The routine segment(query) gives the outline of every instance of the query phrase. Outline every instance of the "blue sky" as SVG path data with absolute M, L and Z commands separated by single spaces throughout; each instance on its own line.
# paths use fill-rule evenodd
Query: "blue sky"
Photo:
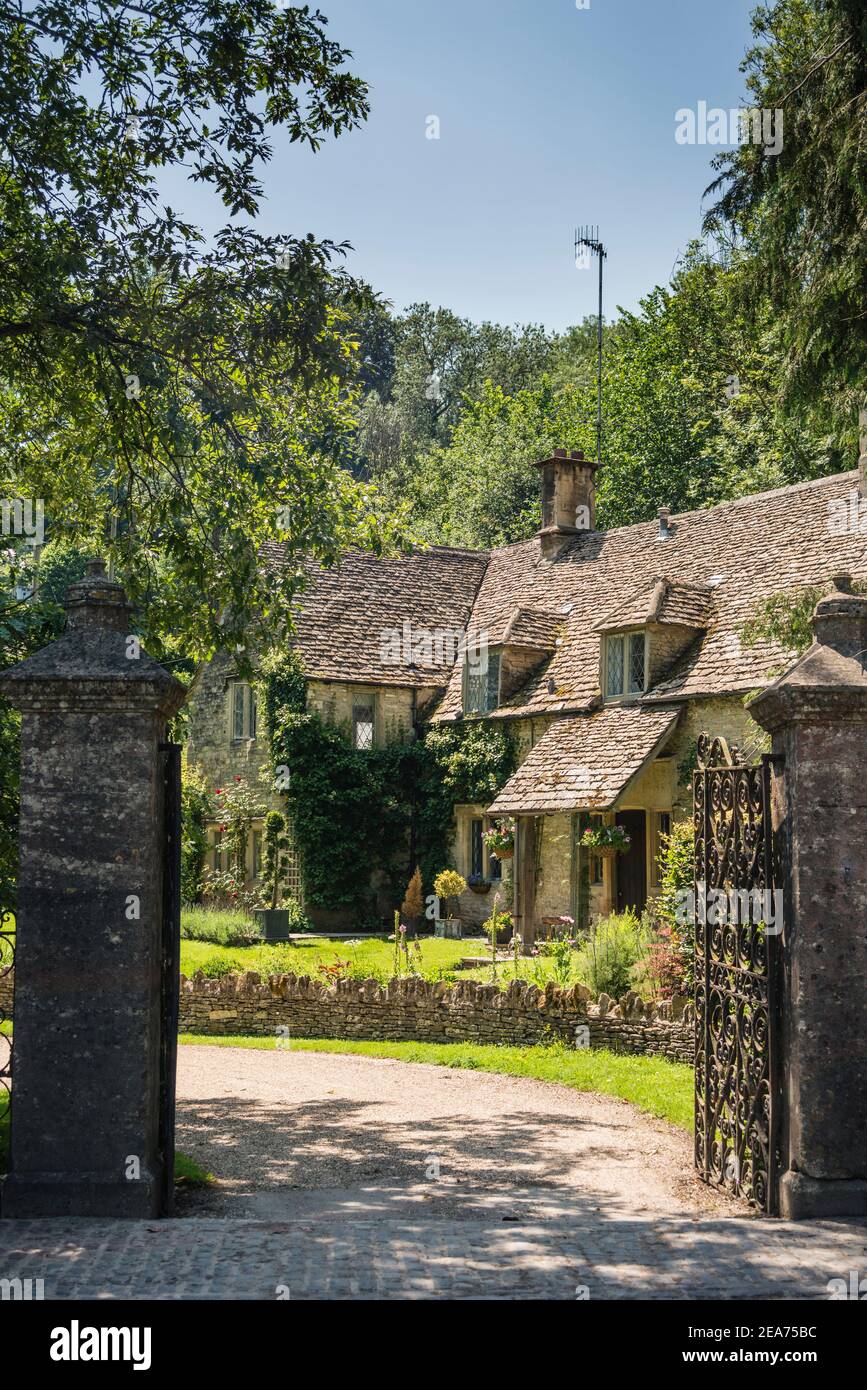
M 319 0 L 333 38 L 354 51 L 353 70 L 371 84 L 372 115 L 359 131 L 328 142 L 315 157 L 277 136 L 274 159 L 265 172 L 266 199 L 258 222 L 262 230 L 352 241 L 351 267 L 401 308 L 420 299 L 475 319 L 540 323 L 559 330 L 596 310 L 596 271 L 576 271 L 571 250 L 575 224 L 597 223 L 610 252 L 606 267 L 606 317 L 618 303 L 630 308 L 656 283 L 667 283 L 677 256 L 700 227 L 702 192 L 710 181 L 712 148 L 675 143 L 675 111 L 702 101 L 729 109 L 746 94 L 739 64 L 750 38 L 749 15 L 754 0 L 589 0 L 589 9 L 577 9 L 575 0 Z M 191 188 L 181 198 L 186 211 L 208 225 L 201 193 Z M 440 139 L 426 139 L 426 119 L 439 117 Z

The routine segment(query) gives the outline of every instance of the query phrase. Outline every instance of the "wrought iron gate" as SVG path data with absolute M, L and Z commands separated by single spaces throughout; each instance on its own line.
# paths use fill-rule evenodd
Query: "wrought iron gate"
M 160 749 L 163 759 L 164 828 L 163 865 L 163 902 L 161 1000 L 160 1105 L 160 1146 L 163 1174 L 162 1215 L 172 1215 L 174 1199 L 175 1115 L 177 1045 L 179 1001 L 180 910 L 181 898 L 181 779 L 180 746 L 165 743 Z
M 0 1122 L 5 1122 L 11 1103 L 12 1061 L 12 1039 L 7 1028 L 11 1021 L 11 1010 L 4 1011 L 0 1002 Z M 14 965 L 15 939 L 15 914 L 0 898 L 0 981 L 6 981 L 6 990 L 10 985 L 9 977 Z
M 757 765 L 743 766 L 722 739 L 702 735 L 698 743 L 698 768 L 694 775 L 695 875 L 695 1021 L 696 1053 L 695 1164 L 703 1180 L 734 1192 L 767 1214 L 776 1214 L 779 1171 L 780 1031 L 778 1015 L 781 912 L 767 912 L 768 904 L 780 905 L 780 888 L 770 811 L 770 756 Z

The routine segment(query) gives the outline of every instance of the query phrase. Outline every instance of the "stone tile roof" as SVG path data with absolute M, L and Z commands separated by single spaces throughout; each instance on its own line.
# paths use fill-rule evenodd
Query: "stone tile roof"
M 444 687 L 450 675 L 457 648 L 469 624 L 473 604 L 488 561 L 486 553 L 435 547 L 403 557 L 385 558 L 353 551 L 332 569 L 310 568 L 307 587 L 296 603 L 294 614 L 297 639 L 308 676 L 318 679 L 410 687 Z M 280 560 L 276 547 L 271 560 Z
M 564 623 L 563 615 L 530 608 L 516 607 L 508 611 L 487 630 L 488 644 L 495 646 L 505 645 L 554 652 L 557 634 Z
M 657 521 L 601 532 L 581 532 L 551 559 L 543 558 L 538 537 L 488 553 L 436 547 L 400 559 L 353 553 L 332 570 L 311 569 L 308 588 L 296 605 L 296 627 L 308 674 L 318 679 L 447 689 L 435 719 L 454 719 L 461 714 L 461 672 L 442 634 L 487 633 L 490 644 L 526 645 L 553 656 L 491 718 L 588 712 L 599 703 L 600 641 L 607 625 L 629 626 L 651 621 L 695 627 L 697 638 L 675 669 L 645 695 L 645 702 L 744 692 L 766 685 L 793 656 L 774 644 L 744 645 L 739 634 L 761 598 L 810 585 L 825 586 L 836 572 L 847 570 L 857 579 L 867 579 L 867 534 L 833 535 L 827 524 L 830 503 L 845 503 L 859 482 L 854 471 L 670 517 L 670 538 L 661 541 Z M 401 659 L 384 663 L 382 650 L 389 633 L 400 637 Z M 272 547 L 272 561 L 279 561 L 279 547 Z
M 522 606 L 559 614 L 563 621 L 562 641 L 551 659 L 492 718 L 588 711 L 599 701 L 600 632 L 595 628 L 617 605 L 626 606 L 661 578 L 672 583 L 670 614 L 696 613 L 686 597 L 693 588 L 705 597 L 707 628 L 664 681 L 647 692 L 646 701 L 746 692 L 764 685 L 794 656 L 773 643 L 746 646 L 739 633 L 760 599 L 809 585 L 826 586 L 835 573 L 846 569 L 857 579 L 867 579 L 867 534 L 833 535 L 828 525 L 830 503 L 845 503 L 858 483 L 858 472 L 849 472 L 670 517 L 671 537 L 660 541 L 657 521 L 601 532 L 582 532 L 551 559 L 543 559 L 538 538 L 492 551 L 474 608 L 472 622 L 474 630 L 494 630 L 503 613 Z M 435 719 L 453 719 L 460 715 L 461 675 L 455 670 Z
M 611 808 L 631 780 L 665 742 L 677 723 L 681 709 L 668 706 L 651 710 L 636 705 L 610 706 L 592 715 L 557 719 L 547 730 L 489 808 L 491 814 L 536 814 L 583 809 L 602 811 Z
M 650 623 L 685 626 L 701 629 L 706 627 L 713 608 L 713 589 L 705 585 L 690 585 L 675 583 L 659 575 L 637 593 L 620 599 L 595 627 L 597 632 L 609 632 Z

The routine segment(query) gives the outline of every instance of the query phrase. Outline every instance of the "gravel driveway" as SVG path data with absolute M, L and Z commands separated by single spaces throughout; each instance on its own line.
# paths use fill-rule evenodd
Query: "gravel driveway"
M 507 1221 L 511 1212 L 554 1215 L 567 1197 L 570 1208 L 634 1216 L 736 1215 L 747 1210 L 708 1189 L 692 1176 L 691 1137 L 663 1121 L 651 1118 L 624 1101 L 535 1080 L 350 1055 L 195 1046 L 179 1049 L 177 1146 L 213 1173 L 218 1183 L 205 1195 L 187 1195 L 182 1213 L 283 1219 L 341 1211 L 454 1217 L 500 1206 Z

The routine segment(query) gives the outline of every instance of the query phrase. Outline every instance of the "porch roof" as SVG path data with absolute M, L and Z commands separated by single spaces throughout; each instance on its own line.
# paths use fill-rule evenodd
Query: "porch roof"
M 628 784 L 659 749 L 676 725 L 682 706 L 649 709 L 645 707 L 618 704 L 590 715 L 561 719 L 552 724 L 491 805 L 488 813 L 513 815 L 580 810 L 610 810 Z

